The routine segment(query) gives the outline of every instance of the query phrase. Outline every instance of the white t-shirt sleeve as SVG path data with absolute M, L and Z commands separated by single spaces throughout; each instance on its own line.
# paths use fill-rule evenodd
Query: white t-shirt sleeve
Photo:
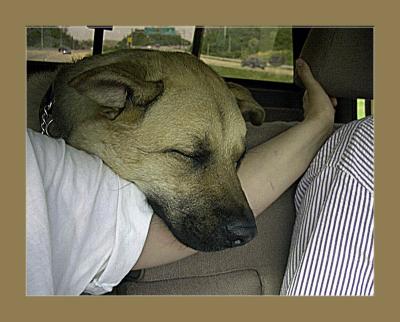
M 92 294 L 101 294 L 111 291 L 113 286 L 117 285 L 135 264 L 141 254 L 148 231 L 153 211 L 148 204 L 144 195 L 134 184 L 124 180 L 115 174 L 98 158 L 69 146 L 61 139 L 55 140 L 28 129 L 26 139 L 26 161 L 27 261 L 27 295 L 76 295 L 86 292 Z

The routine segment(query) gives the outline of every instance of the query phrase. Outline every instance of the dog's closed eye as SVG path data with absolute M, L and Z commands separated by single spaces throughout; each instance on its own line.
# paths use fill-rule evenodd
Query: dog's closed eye
M 125 104 L 129 104 L 128 103 L 132 105 L 134 104 L 133 99 L 133 90 L 128 87 L 126 87 L 125 90 Z
M 197 167 L 205 165 L 208 160 L 210 155 L 209 151 L 191 151 L 193 152 L 179 150 L 175 149 L 169 149 L 162 151 L 164 152 L 184 160 L 192 162 L 193 166 Z

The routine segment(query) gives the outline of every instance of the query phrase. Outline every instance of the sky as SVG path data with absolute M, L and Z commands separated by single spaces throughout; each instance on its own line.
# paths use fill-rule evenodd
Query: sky
M 132 29 L 139 28 L 144 28 L 144 26 L 114 26 L 112 31 L 105 31 L 104 35 L 104 39 L 116 40 L 120 40 L 130 33 Z M 68 29 L 68 33 L 72 35 L 76 39 L 80 40 L 93 39 L 93 29 L 89 29 L 88 27 L 84 26 L 75 27 L 74 25 L 70 27 L 65 27 Z M 194 32 L 194 26 L 175 26 L 176 31 L 181 34 L 182 38 L 192 41 Z

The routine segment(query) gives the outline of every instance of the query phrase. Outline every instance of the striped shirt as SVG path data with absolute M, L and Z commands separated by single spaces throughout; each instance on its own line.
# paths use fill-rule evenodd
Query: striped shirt
M 295 198 L 295 203 L 297 216 L 294 228 L 287 267 L 280 295 L 374 295 L 374 223 L 373 219 L 374 193 L 374 122 L 372 116 L 359 121 L 355 121 L 343 126 L 332 135 L 318 153 L 298 185 Z

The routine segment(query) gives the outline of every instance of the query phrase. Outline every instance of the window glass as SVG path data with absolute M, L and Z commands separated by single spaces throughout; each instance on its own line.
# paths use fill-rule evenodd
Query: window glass
M 120 49 L 139 48 L 144 48 L 171 51 L 178 51 L 191 52 L 191 49 L 195 26 L 114 26 L 112 31 L 105 31 L 103 46 L 103 53 Z
M 357 119 L 361 119 L 365 117 L 366 116 L 365 105 L 365 99 L 357 99 Z
M 26 29 L 27 45 L 27 60 L 55 62 L 73 62 L 92 54 L 94 30 L 84 26 L 72 26 L 68 27 L 64 26 L 33 26 Z
M 293 63 L 292 32 L 291 28 L 277 27 L 207 27 L 204 31 L 200 58 L 222 76 L 227 77 L 260 80 L 266 81 L 293 82 Z

